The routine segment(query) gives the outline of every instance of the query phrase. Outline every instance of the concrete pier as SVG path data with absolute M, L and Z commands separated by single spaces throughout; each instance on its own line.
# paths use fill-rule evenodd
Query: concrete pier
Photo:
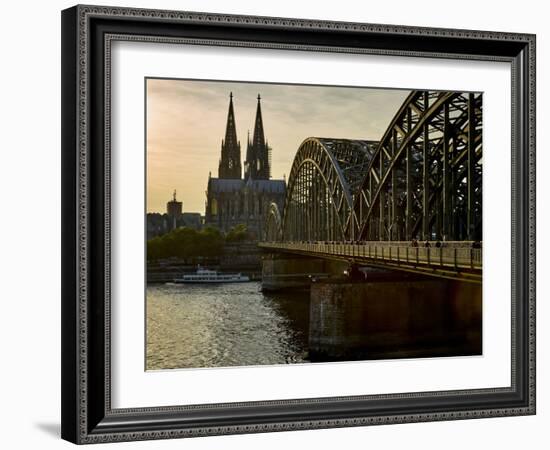
M 481 329 L 482 315 L 481 285 L 477 284 L 435 279 L 399 279 L 400 274 L 396 273 L 394 281 L 386 279 L 355 283 L 329 280 L 312 284 L 311 291 L 309 341 L 311 361 L 323 361 L 413 357 L 427 357 L 461 355 L 478 355 L 482 353 Z

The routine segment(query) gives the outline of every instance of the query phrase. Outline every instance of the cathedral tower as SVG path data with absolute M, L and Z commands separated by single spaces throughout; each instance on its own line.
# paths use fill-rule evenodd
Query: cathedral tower
M 229 232 L 233 227 L 245 225 L 250 235 L 256 239 L 263 238 L 268 214 L 272 203 L 276 203 L 280 211 L 283 209 L 286 196 L 286 180 L 270 180 L 270 158 L 271 150 L 265 138 L 263 124 L 260 98 L 258 94 L 256 116 L 253 134 L 249 133 L 247 141 L 247 151 L 245 165 L 245 178 L 241 179 L 240 144 L 237 140 L 233 101 L 231 93 L 225 138 L 222 142 L 222 152 L 219 167 L 219 178 L 214 178 L 209 174 L 206 194 L 205 217 L 204 222 L 206 226 L 213 226 L 224 232 Z
M 257 101 L 258 99 L 254 131 L 252 141 L 248 137 L 247 152 L 245 163 L 245 179 L 251 178 L 257 180 L 269 180 L 271 175 L 270 164 L 270 149 L 266 140 L 265 139 L 261 108 L 261 98 L 258 93 Z
M 241 163 L 240 143 L 237 139 L 234 110 L 233 105 L 233 94 L 230 92 L 230 99 L 225 138 L 222 142 L 221 149 L 221 158 L 219 164 L 219 170 L 218 175 L 220 179 L 241 179 L 242 170 Z

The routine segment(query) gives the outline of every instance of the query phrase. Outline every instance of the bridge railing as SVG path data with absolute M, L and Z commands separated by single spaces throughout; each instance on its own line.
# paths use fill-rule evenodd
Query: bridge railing
M 259 245 L 265 248 L 269 248 L 353 259 L 385 261 L 398 264 L 440 266 L 455 268 L 480 270 L 482 266 L 482 248 L 474 248 L 473 243 L 457 242 L 446 242 L 438 244 L 432 243 L 428 246 L 413 245 L 409 242 L 358 242 L 354 243 L 342 242 L 264 242 Z

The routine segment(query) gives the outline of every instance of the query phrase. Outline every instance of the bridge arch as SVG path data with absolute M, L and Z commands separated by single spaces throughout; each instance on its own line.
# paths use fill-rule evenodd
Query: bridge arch
M 482 127 L 482 94 L 473 93 L 413 91 L 404 102 L 388 127 L 369 162 L 354 199 L 353 213 L 349 216 L 346 226 L 346 233 L 362 240 L 406 240 L 415 239 L 480 240 L 482 225 L 481 217 Z
M 264 237 L 265 241 L 271 242 L 280 241 L 282 238 L 282 221 L 280 212 L 277 204 L 273 202 L 270 205 L 268 210 Z
M 356 227 L 346 227 L 350 218 L 354 213 L 354 192 L 359 184 L 378 143 L 371 141 L 311 137 L 304 140 L 297 151 L 290 173 L 282 219 L 281 236 L 284 241 L 318 240 L 345 240 L 352 239 Z

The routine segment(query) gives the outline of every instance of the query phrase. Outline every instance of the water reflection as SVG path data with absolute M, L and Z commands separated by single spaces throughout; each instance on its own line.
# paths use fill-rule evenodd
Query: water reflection
M 248 283 L 209 285 L 148 285 L 147 290 L 147 369 L 157 369 L 265 365 L 307 362 L 307 344 L 309 320 L 309 292 L 265 294 L 260 291 L 260 282 Z

